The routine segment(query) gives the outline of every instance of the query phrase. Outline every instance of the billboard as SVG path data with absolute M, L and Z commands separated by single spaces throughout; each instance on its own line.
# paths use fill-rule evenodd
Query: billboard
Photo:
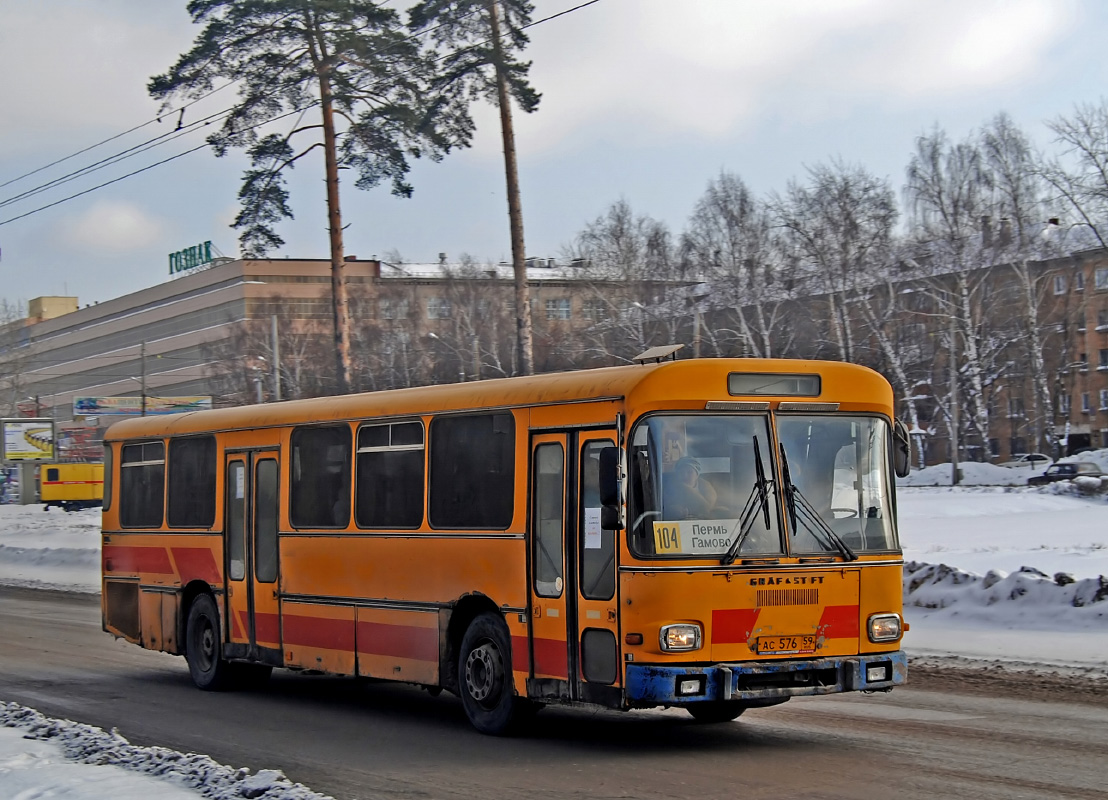
M 54 461 L 55 457 L 55 435 L 54 420 L 49 418 L 0 419 L 3 435 L 3 460 L 10 462 Z
M 100 416 L 117 415 L 138 416 L 143 414 L 144 399 L 140 396 L 100 397 L 78 396 L 73 399 L 73 412 L 75 416 Z M 154 415 L 180 413 L 201 410 L 210 410 L 212 406 L 212 396 L 193 396 L 167 397 L 145 396 L 145 415 Z

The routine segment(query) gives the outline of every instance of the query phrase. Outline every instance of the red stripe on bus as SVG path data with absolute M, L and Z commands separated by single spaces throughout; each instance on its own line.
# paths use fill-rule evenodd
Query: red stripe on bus
M 102 549 L 103 568 L 105 572 L 138 573 L 150 573 L 172 575 L 173 570 L 167 551 L 161 547 L 143 547 L 104 545 Z
M 186 584 L 191 580 L 202 580 L 214 586 L 222 584 L 222 577 L 211 550 L 207 548 L 192 548 L 176 547 L 170 549 L 178 569 L 182 584 Z
M 747 643 L 751 637 L 760 611 L 759 607 L 750 609 L 718 609 L 713 611 L 712 622 L 712 635 L 712 644 Z
M 511 636 L 512 660 L 512 667 L 513 671 L 529 673 L 530 669 L 528 638 L 525 636 Z
M 281 618 L 276 614 L 255 612 L 254 619 L 255 641 L 269 643 L 281 643 Z M 295 618 L 299 620 L 306 620 L 312 625 L 317 621 L 313 618 Z M 284 617 L 287 625 L 288 617 Z
M 859 634 L 859 605 L 844 605 L 842 606 L 827 606 L 824 610 L 818 625 L 819 634 L 825 638 L 857 638 Z
M 536 637 L 533 641 L 534 657 L 534 670 L 535 674 L 549 675 L 568 680 L 568 653 L 566 641 L 540 638 Z
M 438 629 L 370 622 L 358 622 L 356 630 L 357 634 L 357 651 L 361 653 L 411 659 L 438 663 L 439 657 Z
M 283 644 L 291 646 L 302 646 L 350 652 L 354 652 L 355 642 L 355 627 L 353 619 L 334 619 L 283 614 L 281 618 L 283 633 Z M 270 615 L 255 614 L 256 639 L 267 641 L 277 641 L 263 634 L 261 624 L 261 617 Z
M 241 610 L 232 610 L 231 616 L 232 630 L 232 638 L 236 640 L 244 639 L 245 637 L 242 631 L 245 624 L 245 619 Z M 240 617 L 244 618 L 240 626 Z

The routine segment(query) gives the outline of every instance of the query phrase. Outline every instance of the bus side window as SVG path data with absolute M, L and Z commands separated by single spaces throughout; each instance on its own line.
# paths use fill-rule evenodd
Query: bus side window
M 291 438 L 292 461 L 294 465 L 291 476 L 290 519 L 293 526 L 299 528 L 326 528 L 345 527 L 349 524 L 351 507 L 351 461 L 352 439 L 351 429 L 347 425 L 299 428 L 293 431 Z
M 165 450 L 163 442 L 158 441 L 124 445 L 121 450 L 120 504 L 120 524 L 124 527 L 139 527 L 156 528 L 161 527 L 164 513 L 165 463 Z

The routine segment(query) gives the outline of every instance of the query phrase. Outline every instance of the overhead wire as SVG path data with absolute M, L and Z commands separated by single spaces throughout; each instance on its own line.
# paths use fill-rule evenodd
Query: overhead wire
M 0 208 L 72 181 L 192 133 L 200 126 L 211 124 L 212 120 L 228 115 L 235 110 L 233 106 L 209 115 L 185 127 L 193 130 L 177 129 L 139 144 L 80 169 L 0 202 Z M 29 211 L 0 221 L 1 227 L 101 189 L 208 147 L 209 143 L 205 142 L 187 150 Z M 178 107 L 171 109 L 151 120 L 0 184 L 0 188 L 61 163 L 161 120 L 165 116 L 184 109 L 234 84 L 229 82 Z M 589 0 L 521 26 L 520 30 L 534 27 L 600 2 L 600 0 Z M 242 129 L 246 131 L 280 120 L 297 113 L 302 113 L 319 104 L 319 100 L 267 119 Z M 426 35 L 444 26 L 440 25 L 422 30 L 384 48 L 382 52 L 404 42 Z M 493 40 L 489 39 L 458 51 L 439 56 L 431 61 L 440 61 Z M 510 35 L 507 30 L 500 38 Z

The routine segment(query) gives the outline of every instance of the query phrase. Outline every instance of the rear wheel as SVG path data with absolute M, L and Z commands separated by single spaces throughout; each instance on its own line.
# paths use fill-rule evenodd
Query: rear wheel
M 685 708 L 698 723 L 721 723 L 735 720 L 746 710 L 746 706 L 734 701 L 713 701 L 691 704 Z
M 193 682 L 200 689 L 216 691 L 228 688 L 234 677 L 234 666 L 222 658 L 220 619 L 214 599 L 209 594 L 202 594 L 195 598 L 190 608 L 186 628 L 186 659 Z
M 527 713 L 529 702 L 515 696 L 511 668 L 511 656 L 509 636 L 503 620 L 493 613 L 484 613 L 473 619 L 462 640 L 458 665 L 459 689 L 467 716 L 477 730 L 488 735 L 502 735 L 510 731 Z

